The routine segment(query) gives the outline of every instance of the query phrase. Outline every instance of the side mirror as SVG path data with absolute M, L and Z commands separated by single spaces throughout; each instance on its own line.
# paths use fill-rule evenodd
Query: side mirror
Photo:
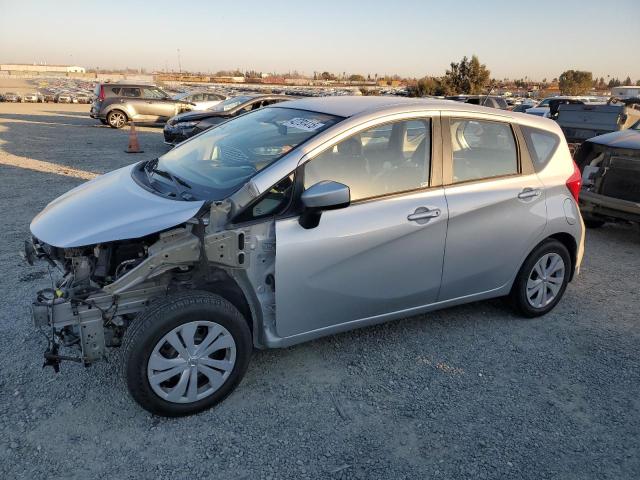
M 299 219 L 299 223 L 303 228 L 308 229 L 315 228 L 319 223 L 322 211 L 344 208 L 350 205 L 350 191 L 348 186 L 334 181 L 324 180 L 313 185 L 303 192 L 301 196 L 301 201 L 305 208 Z

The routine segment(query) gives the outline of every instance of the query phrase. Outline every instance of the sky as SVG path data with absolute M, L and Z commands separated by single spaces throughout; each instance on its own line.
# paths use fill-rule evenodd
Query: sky
M 325 71 L 353 74 L 397 74 L 405 76 L 443 75 L 451 62 L 476 53 L 495 78 L 551 79 L 568 69 L 589 70 L 596 76 L 640 79 L 640 30 L 636 24 L 640 15 L 640 0 L 556 0 L 520 1 L 486 0 L 482 1 L 346 0 L 309 0 L 155 1 L 114 0 L 88 1 L 0 0 L 0 63 L 34 63 L 67 64 L 105 68 L 144 68 L 148 70 L 178 70 L 179 56 L 182 70 L 212 72 L 231 69 L 284 72 L 296 70 L 308 74 Z

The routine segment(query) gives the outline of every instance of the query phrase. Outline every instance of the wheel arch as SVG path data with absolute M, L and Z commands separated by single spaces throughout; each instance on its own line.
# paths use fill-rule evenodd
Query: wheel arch
M 133 117 L 132 113 L 123 105 L 119 104 L 109 105 L 104 111 L 103 113 L 105 120 L 111 112 L 115 111 L 119 111 L 123 113 L 128 121 L 132 121 Z
M 553 239 L 558 241 L 566 247 L 569 252 L 572 264 L 570 271 L 569 282 L 573 279 L 574 275 L 577 256 L 577 251 L 578 247 L 575 238 L 571 234 L 564 232 L 558 232 L 547 237 L 544 241 L 548 239 Z
M 540 245 L 549 240 L 557 240 L 567 248 L 572 263 L 570 271 L 569 282 L 573 279 L 575 271 L 575 267 L 577 256 L 577 244 L 575 238 L 570 234 L 566 232 L 556 232 L 545 237 L 532 247 L 521 260 L 520 265 L 508 285 L 508 289 L 509 295 L 513 290 L 517 277 L 529 257 Z
M 220 269 L 217 269 L 210 275 L 209 279 L 200 283 L 197 288 L 219 295 L 235 306 L 245 319 L 255 343 L 257 324 L 257 320 L 254 307 L 252 308 L 247 295 L 238 281 L 224 270 Z

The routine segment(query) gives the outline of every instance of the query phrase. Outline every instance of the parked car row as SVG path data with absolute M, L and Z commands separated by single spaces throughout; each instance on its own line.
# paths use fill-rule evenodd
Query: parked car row
M 0 101 L 18 103 L 68 103 L 87 104 L 91 103 L 91 96 L 85 93 L 56 93 L 49 91 L 39 91 L 37 92 L 32 92 L 20 95 L 20 94 L 10 92 L 0 95 Z

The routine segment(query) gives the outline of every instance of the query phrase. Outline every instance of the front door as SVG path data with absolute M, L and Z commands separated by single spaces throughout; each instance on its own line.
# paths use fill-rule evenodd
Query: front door
M 443 129 L 449 148 L 445 148 L 445 193 L 449 211 L 449 218 L 440 302 L 491 291 L 503 287 L 513 279 L 527 253 L 536 244 L 546 225 L 546 209 L 543 185 L 530 164 L 523 145 L 518 149 L 517 136 L 509 123 L 471 118 L 444 118 Z
M 142 95 L 141 112 L 149 121 L 160 122 L 164 122 L 176 114 L 175 100 L 166 97 L 165 93 L 154 87 L 146 87 L 142 89 Z
M 332 180 L 349 185 L 352 204 L 344 209 L 323 212 L 318 227 L 305 230 L 298 222 L 298 218 L 287 218 L 276 221 L 276 329 L 279 336 L 286 337 L 366 319 L 381 320 L 395 313 L 411 314 L 412 310 L 431 303 L 437 299 L 440 286 L 448 215 L 443 187 L 434 185 L 432 165 L 441 161 L 439 132 L 434 143 L 430 117 L 389 123 L 364 130 L 327 149 L 301 167 L 305 188 L 323 180 Z

